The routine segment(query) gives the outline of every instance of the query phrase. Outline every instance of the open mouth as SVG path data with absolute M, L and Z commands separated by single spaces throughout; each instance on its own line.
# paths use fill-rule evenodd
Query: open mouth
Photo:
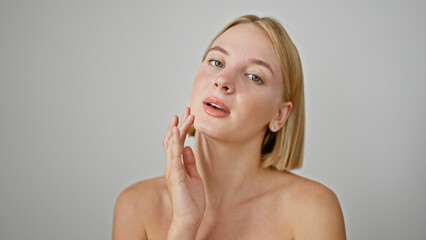
M 223 112 L 226 113 L 230 113 L 218 105 L 214 103 L 205 103 L 206 105 L 218 110 Z
M 206 113 L 214 117 L 225 117 L 229 115 L 230 113 L 230 111 L 223 101 L 221 99 L 214 97 L 208 97 L 203 101 L 204 107 L 204 111 L 205 109 Z

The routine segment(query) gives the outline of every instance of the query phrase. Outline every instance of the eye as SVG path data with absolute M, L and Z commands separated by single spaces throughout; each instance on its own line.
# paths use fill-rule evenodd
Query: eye
M 214 66 L 217 67 L 224 67 L 224 64 L 221 62 L 217 60 L 211 59 L 213 60 L 209 60 L 209 63 Z
M 249 74 L 248 77 L 252 80 L 257 83 L 261 83 L 263 82 L 261 78 L 258 76 L 254 74 Z

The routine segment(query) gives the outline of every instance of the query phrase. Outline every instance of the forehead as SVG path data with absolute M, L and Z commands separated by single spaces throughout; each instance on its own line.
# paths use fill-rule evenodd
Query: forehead
M 242 58 L 255 58 L 267 62 L 274 68 L 274 72 L 280 72 L 280 66 L 278 57 L 274 48 L 271 40 L 268 35 L 263 29 L 258 26 L 253 24 L 239 24 L 228 29 L 221 35 L 216 39 L 212 46 L 219 46 L 223 48 L 228 51 L 231 56 L 236 55 Z

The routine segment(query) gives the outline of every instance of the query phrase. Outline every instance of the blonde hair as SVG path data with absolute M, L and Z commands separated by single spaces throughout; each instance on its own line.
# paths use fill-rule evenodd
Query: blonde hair
M 277 132 L 273 132 L 267 129 L 262 144 L 262 167 L 272 167 L 278 170 L 288 169 L 288 170 L 300 168 L 303 162 L 304 136 L 305 121 L 304 94 L 303 75 L 301 61 L 297 50 L 294 44 L 285 30 L 277 20 L 267 17 L 260 18 L 254 15 L 244 15 L 232 21 L 221 30 L 212 40 L 203 56 L 203 61 L 216 39 L 227 30 L 235 25 L 247 23 L 254 24 L 263 29 L 269 35 L 278 57 L 283 75 L 284 88 L 283 101 L 290 101 L 294 104 L 292 110 L 284 126 Z M 188 134 L 194 137 L 195 131 L 192 125 Z

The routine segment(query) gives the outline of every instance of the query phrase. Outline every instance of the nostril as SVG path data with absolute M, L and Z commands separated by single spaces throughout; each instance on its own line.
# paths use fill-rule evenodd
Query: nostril
M 229 87 L 225 86 L 224 85 L 224 89 L 228 91 L 229 89 Z

